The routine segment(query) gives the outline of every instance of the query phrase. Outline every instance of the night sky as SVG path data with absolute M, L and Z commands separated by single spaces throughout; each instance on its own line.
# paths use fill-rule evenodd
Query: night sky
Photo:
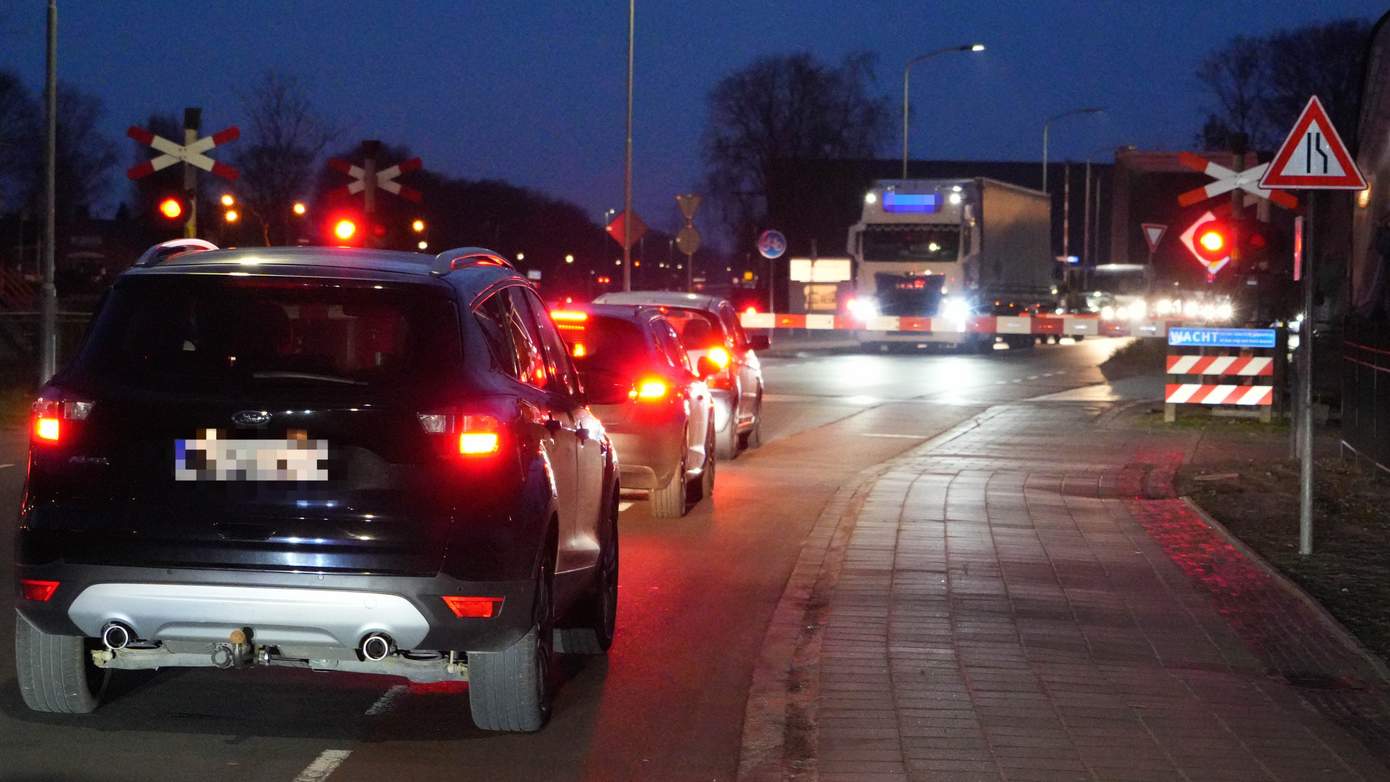
M 621 205 L 626 2 L 419 0 L 412 2 L 125 2 L 60 0 L 60 77 L 104 98 L 107 132 L 120 143 L 123 170 L 134 147 L 123 129 L 156 111 L 180 114 L 185 105 L 202 105 L 206 130 L 237 123 L 237 90 L 266 67 L 292 72 L 304 82 L 319 110 L 342 130 L 340 147 L 363 137 L 409 145 L 431 169 L 462 177 L 504 179 L 578 202 L 598 220 L 604 208 Z M 637 209 L 651 224 L 666 228 L 677 219 L 672 196 L 696 186 L 701 170 L 699 147 L 706 93 L 721 76 L 761 55 L 806 50 L 830 62 L 861 48 L 879 54 L 879 88 L 899 105 L 902 63 L 913 55 L 943 46 L 980 41 L 989 46 L 985 54 L 948 54 L 913 68 L 913 157 L 1037 160 L 1042 119 L 1082 104 L 1105 106 L 1106 116 L 1069 119 L 1053 126 L 1053 159 L 1106 159 L 1113 147 L 1186 148 L 1200 124 L 1201 94 L 1192 72 L 1202 57 L 1234 36 L 1350 16 L 1373 19 L 1385 11 L 1383 0 L 1321 0 L 1314 2 L 1167 0 L 1162 3 L 825 1 L 638 2 L 634 165 Z M 0 65 L 16 68 L 36 92 L 43 81 L 45 2 L 8 0 L 0 11 Z M 896 124 L 883 155 L 895 157 L 900 144 Z M 115 196 L 125 193 L 118 170 Z

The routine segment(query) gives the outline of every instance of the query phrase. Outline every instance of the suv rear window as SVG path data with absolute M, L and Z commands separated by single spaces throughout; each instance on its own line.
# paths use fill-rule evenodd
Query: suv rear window
M 418 286 L 386 286 L 337 280 L 173 275 L 128 278 L 117 284 L 100 312 L 72 371 L 137 387 L 208 390 L 304 384 L 356 387 L 396 387 L 440 379 L 456 365 L 462 350 L 457 315 L 448 297 Z

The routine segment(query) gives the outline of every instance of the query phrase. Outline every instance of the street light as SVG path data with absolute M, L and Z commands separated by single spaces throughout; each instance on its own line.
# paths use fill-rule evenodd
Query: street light
M 426 226 L 425 220 L 416 218 L 411 224 L 411 229 L 416 233 L 424 233 Z
M 914 64 L 938 55 L 951 52 L 981 52 L 985 50 L 985 46 L 979 43 L 948 47 L 914 57 L 907 62 L 904 68 L 903 79 L 903 142 L 902 165 L 902 178 L 906 180 L 909 154 L 909 85 L 910 69 Z
M 304 216 L 307 212 L 307 205 L 301 201 L 295 201 L 292 206 L 292 211 L 295 216 Z
M 232 208 L 235 204 L 235 199 L 233 195 L 227 192 L 220 197 L 220 202 L 223 207 Z
M 566 264 L 574 264 L 574 258 L 573 254 L 567 254 L 563 257 Z
M 1048 193 L 1048 161 L 1049 127 L 1052 122 L 1070 116 L 1088 114 L 1101 114 L 1105 109 L 1097 107 L 1086 107 L 1063 112 L 1048 118 L 1043 125 L 1042 184 L 1042 190 Z

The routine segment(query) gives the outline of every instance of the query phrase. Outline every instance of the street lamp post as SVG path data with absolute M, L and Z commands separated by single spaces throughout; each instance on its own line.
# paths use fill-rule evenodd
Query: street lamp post
M 1098 114 L 1103 112 L 1104 108 L 1092 107 L 1085 107 L 1063 112 L 1046 119 L 1043 125 L 1042 181 L 1042 190 L 1048 193 L 1048 163 L 1049 127 L 1052 122 L 1069 116 L 1087 114 Z
M 911 67 L 917 63 L 938 55 L 951 52 L 981 52 L 985 50 L 985 46 L 980 43 L 947 47 L 914 57 L 907 62 L 904 68 L 903 79 L 903 127 L 902 178 L 907 179 L 907 168 L 909 156 L 909 112 L 910 102 L 909 83 Z

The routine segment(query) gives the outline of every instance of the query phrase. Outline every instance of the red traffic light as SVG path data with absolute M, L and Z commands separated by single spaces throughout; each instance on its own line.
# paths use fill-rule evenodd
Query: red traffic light
M 1216 262 L 1230 256 L 1229 241 L 1225 227 L 1215 222 L 1208 222 L 1198 227 L 1195 233 L 1194 248 L 1199 257 L 1209 262 Z
M 182 202 L 179 198 L 173 197 L 166 197 L 158 204 L 158 210 L 161 216 L 168 220 L 178 220 L 184 215 L 184 207 Z
M 344 217 L 335 221 L 332 228 L 333 235 L 338 240 L 345 243 L 353 240 L 357 233 L 357 225 L 352 219 Z

